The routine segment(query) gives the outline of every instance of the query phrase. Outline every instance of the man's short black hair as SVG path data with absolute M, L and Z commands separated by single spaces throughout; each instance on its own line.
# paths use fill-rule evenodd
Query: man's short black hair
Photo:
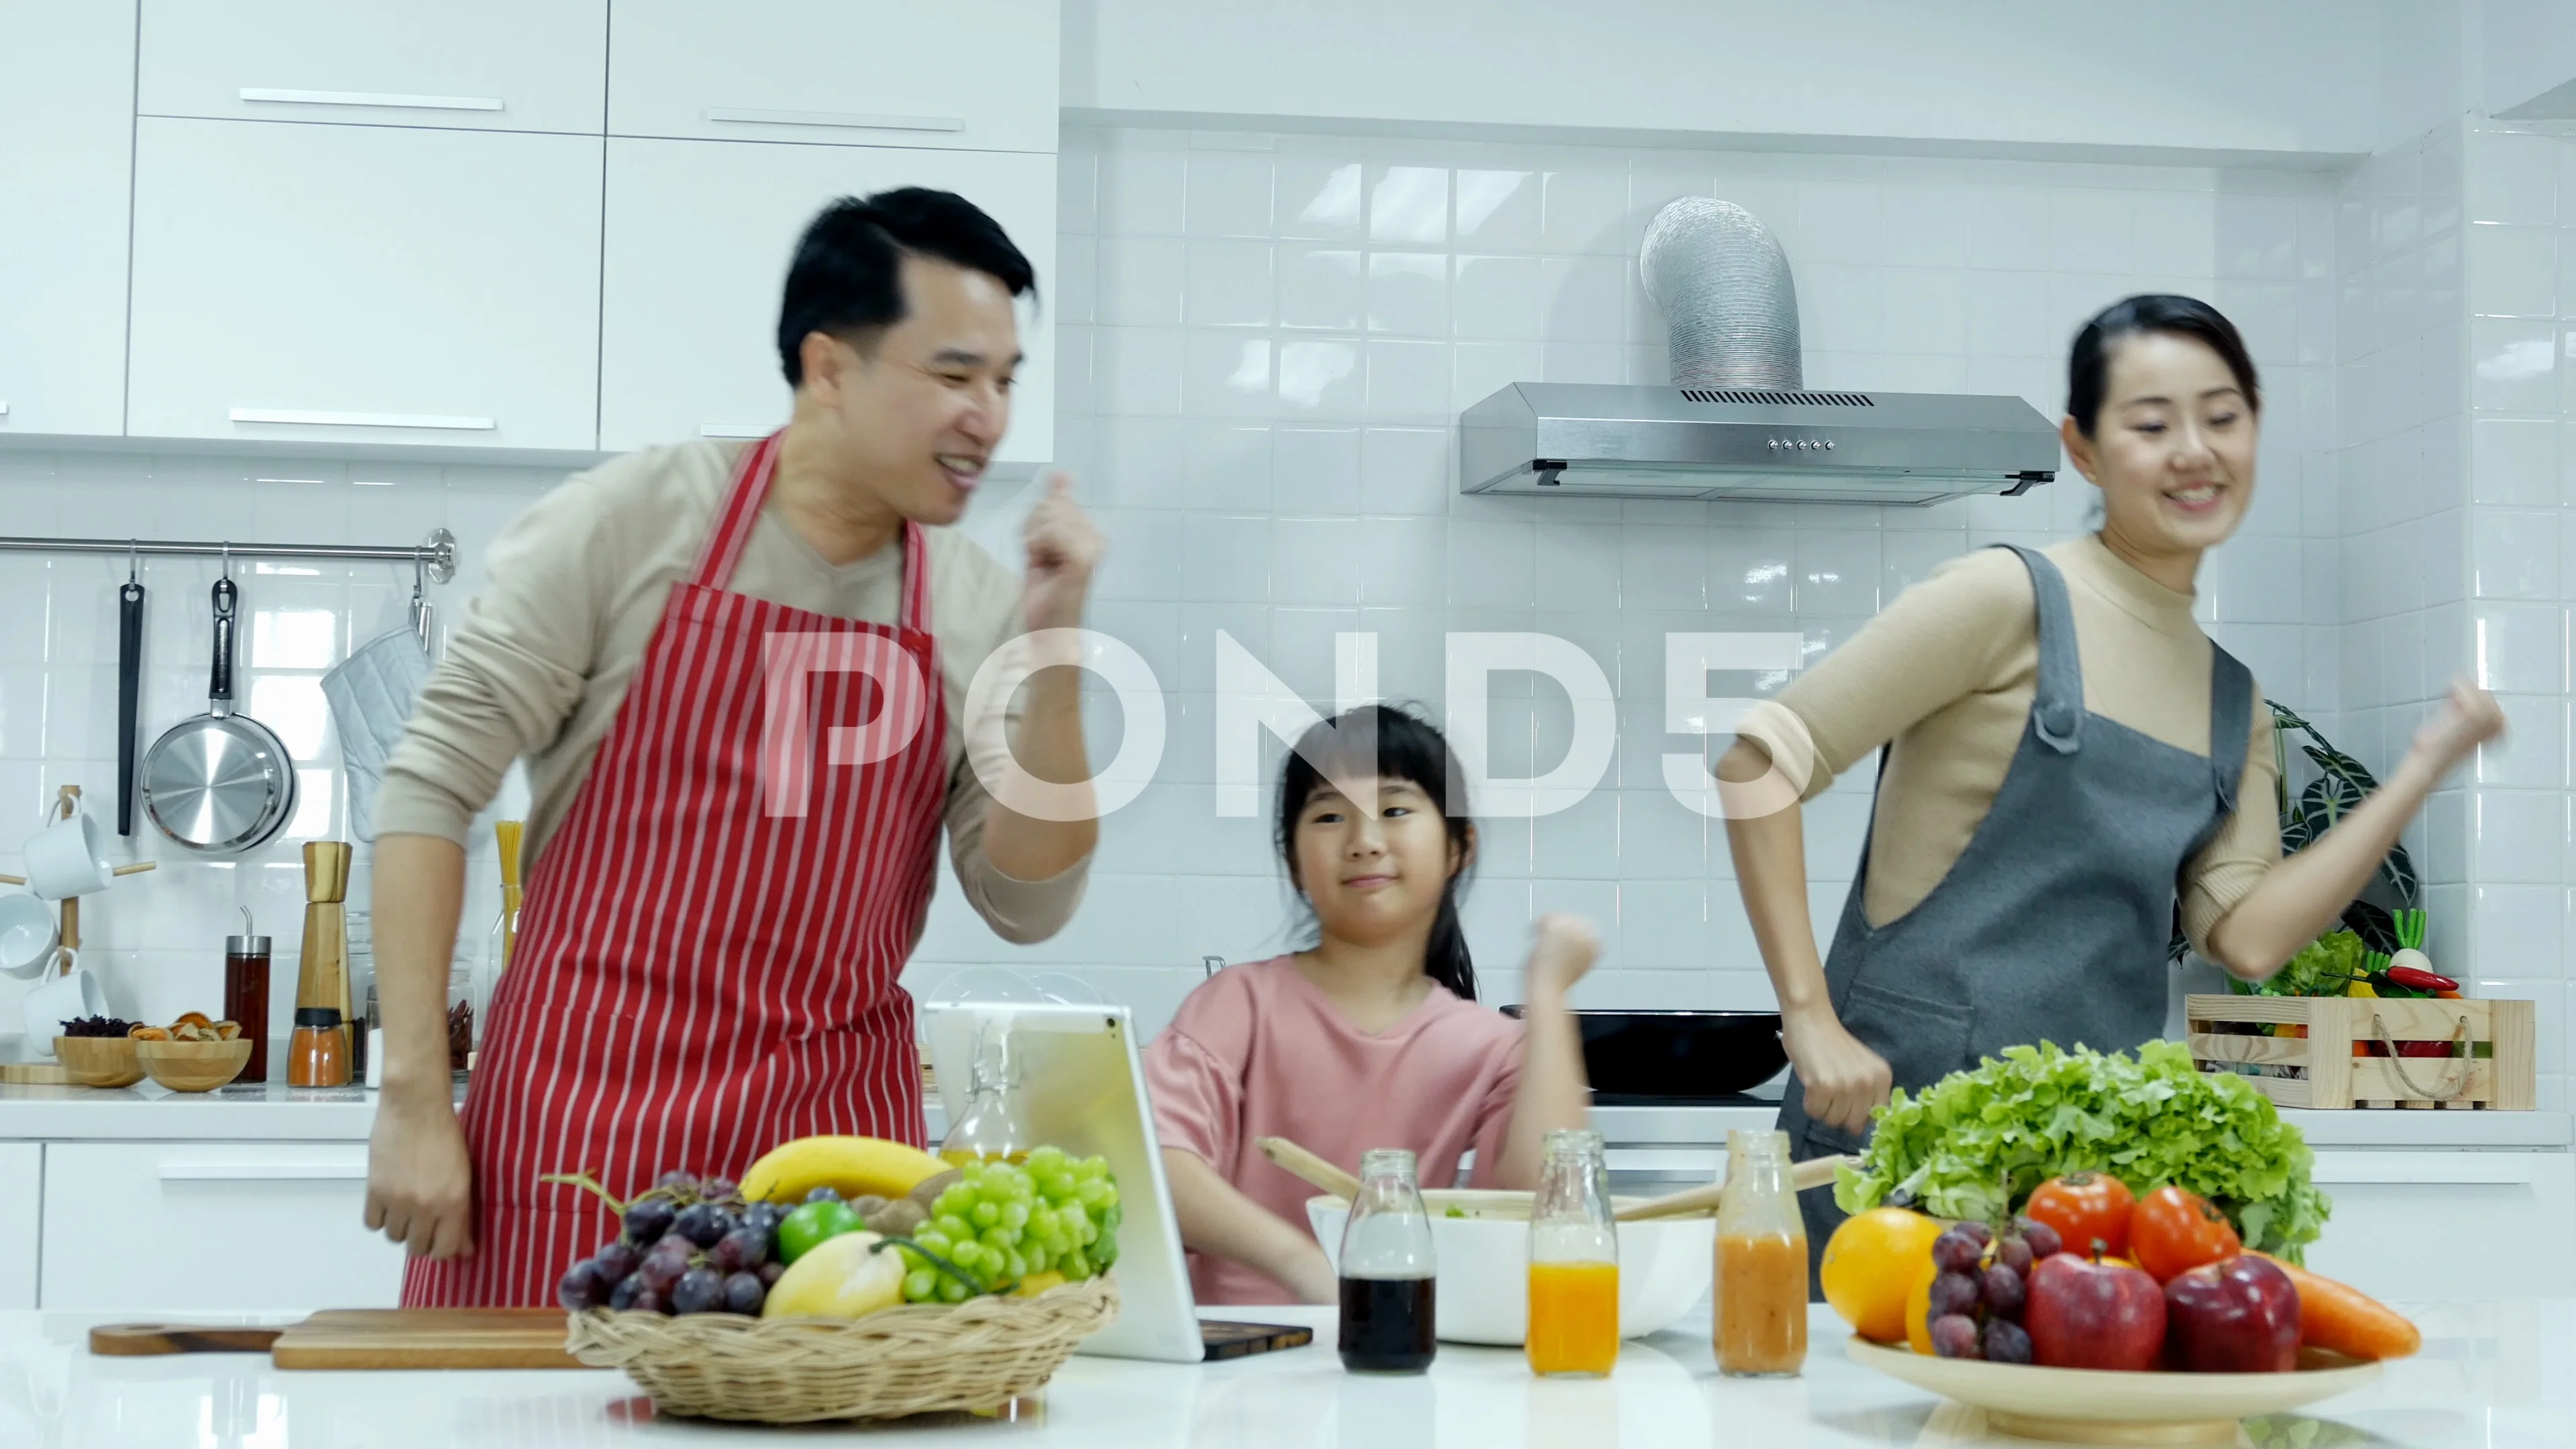
M 800 239 L 786 280 L 777 337 L 783 371 L 792 388 L 802 383 L 801 341 L 818 330 L 856 344 L 902 320 L 908 310 L 899 275 L 905 253 L 933 257 L 995 277 L 1015 297 L 1035 292 L 1034 271 L 1026 258 L 990 216 L 957 194 L 925 188 L 902 188 L 834 201 L 817 216 Z

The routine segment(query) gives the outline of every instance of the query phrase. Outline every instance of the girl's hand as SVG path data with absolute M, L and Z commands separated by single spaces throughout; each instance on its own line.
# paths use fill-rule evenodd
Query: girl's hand
M 1806 1111 L 1812 1120 L 1857 1135 L 1867 1129 L 1871 1110 L 1890 1099 L 1893 1071 L 1883 1058 L 1848 1032 L 1828 1006 L 1801 1012 L 1783 1012 L 1783 1046 L 1802 1084 Z
M 1571 914 L 1551 913 L 1534 922 L 1531 950 L 1525 970 L 1524 993 L 1535 999 L 1543 994 L 1559 1000 L 1589 971 L 1598 958 L 1600 942 L 1592 923 Z
M 2414 737 L 2411 752 L 2431 768 L 2438 780 L 2460 764 L 2480 745 L 2503 736 L 2506 720 L 2492 695 L 2461 680 L 2453 683 L 2444 704 Z

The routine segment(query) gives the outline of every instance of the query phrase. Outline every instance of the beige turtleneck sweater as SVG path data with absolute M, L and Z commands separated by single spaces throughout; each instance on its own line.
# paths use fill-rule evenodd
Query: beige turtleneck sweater
M 1817 757 L 1803 793 L 1810 799 L 1882 744 L 1893 747 L 1875 804 L 1863 910 L 1874 925 L 1911 911 L 1946 876 L 1989 811 L 2021 740 L 2035 690 L 2038 654 L 2034 588 L 2024 563 L 2006 549 L 1981 549 L 1945 564 L 1899 596 L 1863 630 L 1795 678 L 1770 705 L 1793 712 L 1815 742 Z M 2193 597 L 2147 579 L 2089 534 L 2044 550 L 2067 578 L 2088 711 L 2205 758 L 2210 750 L 2212 645 L 2192 615 Z M 2271 724 L 2258 684 L 2238 810 L 2178 876 L 2184 931 L 2205 952 L 2208 932 L 2280 859 Z

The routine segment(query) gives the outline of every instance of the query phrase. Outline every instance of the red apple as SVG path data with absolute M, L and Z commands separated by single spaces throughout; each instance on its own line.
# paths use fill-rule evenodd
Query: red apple
M 2137 1268 L 2062 1252 L 2036 1263 L 2029 1276 L 2023 1323 L 2030 1339 L 2034 1363 L 2052 1367 L 2140 1371 L 2155 1368 L 2167 1336 L 2166 1297 L 2153 1278 Z
M 2256 1256 L 2238 1256 L 2180 1273 L 2166 1285 L 2168 1332 L 2176 1364 L 2197 1372 L 2287 1372 L 2295 1369 L 2301 1333 L 2301 1309 L 2295 1285 L 2277 1265 Z

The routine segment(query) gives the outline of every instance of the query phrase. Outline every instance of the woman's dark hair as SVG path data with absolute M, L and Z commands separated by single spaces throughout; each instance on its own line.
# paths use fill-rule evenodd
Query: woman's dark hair
M 1035 292 L 1033 266 L 989 215 L 954 193 L 923 188 L 900 188 L 832 202 L 810 223 L 798 243 L 785 284 L 776 340 L 783 369 L 790 386 L 802 385 L 801 344 L 809 333 L 820 331 L 861 346 L 908 315 L 900 274 L 904 254 L 930 256 L 994 277 L 1015 297 Z
M 1296 885 L 1295 834 L 1299 817 L 1315 793 L 1334 777 L 1403 779 L 1422 791 L 1442 816 L 1450 845 L 1464 854 L 1470 846 L 1473 827 L 1466 810 L 1465 793 L 1445 737 L 1427 721 L 1397 706 L 1371 705 L 1349 710 L 1308 730 L 1290 752 L 1284 764 L 1277 805 L 1276 846 Z M 1476 1000 L 1476 978 L 1458 907 L 1471 862 L 1448 877 L 1425 953 L 1425 972 L 1464 1001 Z M 1451 809 L 1454 789 L 1460 808 Z
M 2140 333 L 2162 333 L 2198 340 L 2213 350 L 2227 366 L 2254 413 L 2260 413 L 2261 401 L 2257 369 L 2238 330 L 2223 314 L 2199 299 L 2173 294 L 2143 294 L 2128 297 L 2098 312 L 2078 333 L 2070 351 L 2067 412 L 2085 437 L 2093 438 L 2106 395 L 2111 358 L 2118 344 Z

